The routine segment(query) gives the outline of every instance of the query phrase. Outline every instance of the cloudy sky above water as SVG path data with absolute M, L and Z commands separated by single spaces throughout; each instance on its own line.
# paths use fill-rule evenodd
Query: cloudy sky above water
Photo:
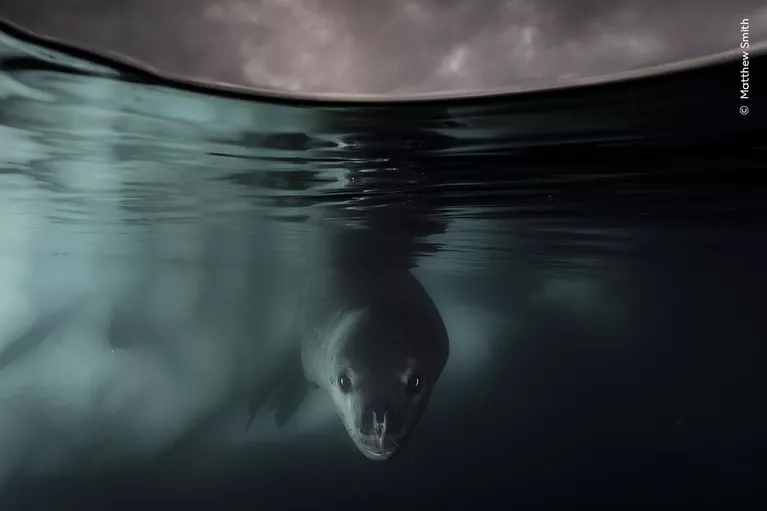
M 486 0 L 470 2 L 455 0 L 397 0 L 375 1 L 341 0 L 68 0 L 4 0 L 0 6 L 0 15 L 33 30 L 84 45 L 127 55 L 172 74 L 239 85 L 284 89 L 304 93 L 400 94 L 474 90 L 500 87 L 542 85 L 555 80 L 612 73 L 737 48 L 740 38 L 740 20 L 750 18 L 753 40 L 767 38 L 767 5 L 761 0 L 682 0 L 662 2 L 631 0 Z

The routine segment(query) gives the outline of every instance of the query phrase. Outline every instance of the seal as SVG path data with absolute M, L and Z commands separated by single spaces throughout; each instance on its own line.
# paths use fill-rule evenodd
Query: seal
M 284 361 L 251 399 L 248 425 L 271 396 L 277 424 L 282 425 L 289 421 L 311 388 L 318 388 L 329 394 L 349 435 L 360 452 L 372 460 L 387 460 L 402 449 L 418 424 L 449 355 L 449 339 L 443 320 L 433 300 L 412 273 L 406 269 L 359 268 L 330 268 L 313 277 L 302 294 L 291 333 L 291 347 Z

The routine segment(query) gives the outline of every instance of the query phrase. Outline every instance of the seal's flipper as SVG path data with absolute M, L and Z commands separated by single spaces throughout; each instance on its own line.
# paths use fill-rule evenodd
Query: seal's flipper
M 280 427 L 284 426 L 294 415 L 304 400 L 308 391 L 309 387 L 306 381 L 302 379 L 302 381 L 294 382 L 290 385 L 284 387 L 282 395 L 275 412 L 275 422 Z
M 250 426 L 258 413 L 266 404 L 269 409 L 275 410 L 281 416 L 286 416 L 289 420 L 302 401 L 306 391 L 300 389 L 307 385 L 301 365 L 300 352 L 298 349 L 289 351 L 286 355 L 285 361 L 277 366 L 258 388 L 249 402 L 248 411 L 249 416 L 246 429 Z M 298 398 L 298 404 L 292 403 Z M 292 412 L 286 411 L 292 408 Z M 297 394 L 301 396 L 299 400 Z
M 282 401 L 283 396 L 281 395 L 282 391 L 281 389 L 280 392 L 273 395 L 269 400 L 267 406 L 267 410 L 271 412 L 276 412 L 280 408 Z
M 245 428 L 248 429 L 252 423 L 259 411 L 267 401 L 274 387 L 274 382 L 267 381 L 263 388 L 259 389 L 253 396 L 249 402 L 248 407 L 248 420 Z

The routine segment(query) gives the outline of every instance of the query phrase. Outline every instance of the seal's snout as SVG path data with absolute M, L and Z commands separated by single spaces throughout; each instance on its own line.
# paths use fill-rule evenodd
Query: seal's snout
M 369 401 L 363 408 L 358 435 L 351 435 L 364 455 L 370 459 L 377 460 L 385 460 L 390 458 L 395 452 L 398 444 L 397 440 L 396 429 L 391 427 L 397 422 L 392 420 L 394 415 L 392 407 L 385 400 L 378 399 Z
M 384 436 L 388 429 L 390 413 L 390 407 L 385 401 L 378 399 L 368 403 L 364 410 L 362 420 L 361 429 L 363 434 L 367 435 Z

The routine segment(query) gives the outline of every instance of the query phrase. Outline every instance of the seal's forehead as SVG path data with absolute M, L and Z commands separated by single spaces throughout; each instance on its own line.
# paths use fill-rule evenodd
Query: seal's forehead
M 419 364 L 417 359 L 416 358 L 412 356 L 407 356 L 405 362 L 405 368 L 406 372 L 411 373 L 416 370 Z
M 417 357 L 406 355 L 408 354 L 398 353 L 394 350 L 374 353 L 361 350 L 356 355 L 348 358 L 349 367 L 357 372 L 377 379 L 383 377 L 397 381 L 406 381 L 414 374 L 427 370 L 429 365 L 427 360 L 422 363 Z

